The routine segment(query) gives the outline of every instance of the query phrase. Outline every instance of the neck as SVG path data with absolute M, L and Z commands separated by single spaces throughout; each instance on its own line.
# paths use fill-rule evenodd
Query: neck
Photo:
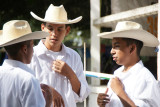
M 24 62 L 23 58 L 19 57 L 14 57 L 8 56 L 8 59 L 19 61 L 25 63 L 25 60 Z
M 27 55 L 26 55 L 20 50 L 17 54 L 16 56 L 12 56 L 8 55 L 8 59 L 19 61 L 25 64 L 28 64 L 28 60 L 26 59 L 28 59 Z
M 133 58 L 135 59 L 131 59 L 128 64 L 126 64 L 125 63 L 124 68 L 123 72 L 127 72 L 130 68 L 140 61 L 140 58 Z
M 55 46 L 57 45 L 51 45 L 44 41 L 45 42 L 43 42 L 47 49 L 52 51 L 57 52 L 61 51 L 62 47 L 62 44 L 60 45 Z

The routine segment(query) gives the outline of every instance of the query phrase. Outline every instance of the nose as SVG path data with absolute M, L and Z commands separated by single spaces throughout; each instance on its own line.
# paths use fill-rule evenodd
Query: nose
M 54 30 L 52 31 L 50 31 L 51 36 L 56 36 L 56 31 Z
M 113 56 L 115 53 L 114 49 L 112 48 L 110 52 L 111 55 Z

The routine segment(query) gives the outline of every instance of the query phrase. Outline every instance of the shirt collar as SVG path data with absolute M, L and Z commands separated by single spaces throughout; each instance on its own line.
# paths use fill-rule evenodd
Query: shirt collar
M 8 66 L 16 68 L 19 67 L 17 68 L 21 68 L 26 71 L 32 74 L 33 75 L 35 75 L 31 69 L 27 67 L 27 65 L 21 62 L 16 60 L 6 59 L 5 59 L 2 66 L 5 66 L 3 67 L 7 66 L 8 68 Z
M 126 72 L 121 72 L 124 70 L 124 66 L 123 66 L 116 70 L 115 75 L 116 77 L 117 75 L 120 79 L 124 78 L 130 74 L 136 74 L 140 71 L 137 69 L 142 69 L 140 68 L 144 67 L 143 63 L 140 59 L 140 61 L 134 65 Z
M 38 56 L 50 53 L 49 51 L 51 51 L 47 49 L 43 42 L 43 40 L 40 40 L 40 41 L 36 47 L 37 47 L 36 53 Z M 62 43 L 62 48 L 61 52 L 64 54 L 69 54 L 69 50 L 67 48 L 69 47 L 67 47 L 63 44 Z M 52 52 L 53 52 L 53 51 L 52 50 Z
M 136 73 L 136 70 L 138 72 L 137 68 L 138 69 L 139 69 L 143 67 L 144 67 L 143 63 L 140 59 L 140 61 L 130 68 L 128 72 L 135 73 Z
M 37 47 L 36 51 L 35 51 L 38 56 L 44 54 L 46 54 L 44 53 L 48 50 L 43 43 L 43 41 L 41 39 L 37 46 L 33 47 L 36 48 Z

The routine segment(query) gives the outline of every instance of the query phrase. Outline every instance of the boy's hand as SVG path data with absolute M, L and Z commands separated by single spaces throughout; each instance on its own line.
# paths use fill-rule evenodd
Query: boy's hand
M 114 78 L 112 78 L 111 83 L 111 85 L 110 85 L 113 91 L 118 95 L 123 91 L 125 91 L 123 89 L 123 85 L 121 81 L 116 77 Z
M 109 103 L 110 100 L 108 94 L 107 96 L 108 89 L 108 87 L 105 93 L 100 93 L 98 94 L 97 103 L 100 107 L 105 107 L 106 104 Z

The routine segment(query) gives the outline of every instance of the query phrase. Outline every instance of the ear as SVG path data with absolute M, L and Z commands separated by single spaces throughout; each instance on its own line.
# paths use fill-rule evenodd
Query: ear
M 28 49 L 27 51 L 27 45 L 23 45 L 22 48 L 23 53 L 26 54 L 27 54 Z
M 130 45 L 130 53 L 134 53 L 132 52 L 136 51 L 136 46 L 137 45 L 134 44 Z
M 66 36 L 67 36 L 70 31 L 71 27 L 70 29 L 70 26 L 67 26 L 66 31 L 65 37 Z
M 44 31 L 45 26 L 42 22 L 41 26 L 41 30 Z

